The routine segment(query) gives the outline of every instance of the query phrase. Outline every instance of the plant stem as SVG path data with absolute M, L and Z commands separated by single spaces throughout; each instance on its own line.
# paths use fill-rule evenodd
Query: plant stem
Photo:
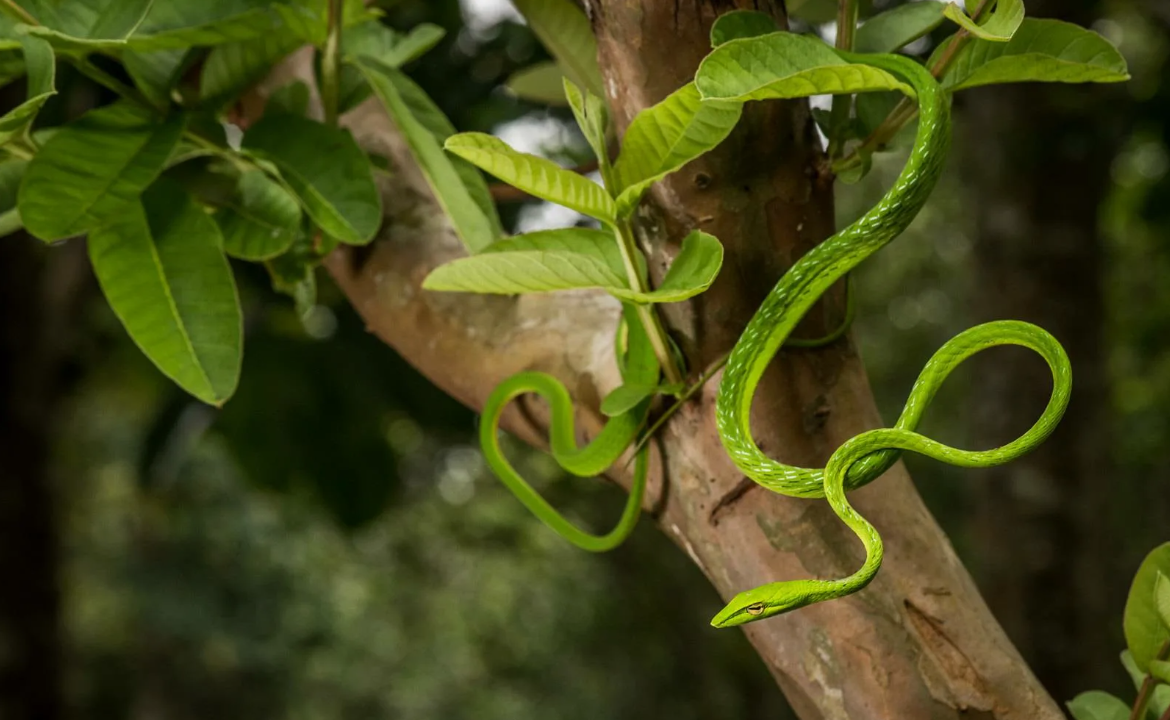
M 831 159 L 841 156 L 845 143 L 844 137 L 849 118 L 853 95 L 846 94 L 833 96 L 830 113 L 828 154 Z M 841 50 L 849 51 L 853 49 L 858 17 L 858 0 L 839 0 L 838 9 L 836 47 Z
M 74 57 L 71 62 L 83 75 L 122 97 L 130 100 L 151 110 L 157 110 L 137 89 L 127 85 L 90 62 L 87 57 Z
M 651 305 L 638 304 L 635 308 L 668 384 L 683 384 L 685 378 L 673 355 L 665 330 L 655 308 Z M 636 262 L 639 252 L 634 241 L 632 232 L 627 222 L 618 222 L 615 227 L 623 262 L 631 288 L 639 292 L 649 291 Z
M 12 0 L 0 0 L 0 6 L 7 10 L 7 12 L 21 22 L 29 25 L 36 26 L 40 24 L 28 11 L 22 8 Z
M 1147 708 L 1158 682 L 1152 675 L 1146 674 L 1130 714 L 1130 720 L 1144 720 Z M 1165 660 L 1170 654 L 1170 639 L 1163 643 L 1154 659 Z M 1163 720 L 1170 717 L 1170 708 L 1163 716 Z
M 328 0 L 328 32 L 321 63 L 321 93 L 325 124 L 333 126 L 337 124 L 339 101 L 339 79 L 343 0 Z
M 845 157 L 832 165 L 833 171 L 838 174 L 862 165 L 866 157 L 888 142 L 909 122 L 918 114 L 917 108 L 913 102 L 907 98 L 903 98 L 877 128 Z M 932 75 L 937 79 L 943 77 L 954 61 L 959 53 L 973 38 L 965 28 L 960 28 L 952 37 L 948 46 L 930 68 Z M 971 17 L 977 21 L 990 6 L 992 0 L 981 0 Z

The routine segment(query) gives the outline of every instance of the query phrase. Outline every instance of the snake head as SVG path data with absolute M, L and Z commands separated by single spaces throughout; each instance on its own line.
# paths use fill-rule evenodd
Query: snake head
M 812 604 L 820 599 L 827 599 L 820 586 L 824 584 L 817 581 L 789 581 L 774 583 L 739 593 L 711 621 L 712 626 L 718 628 L 732 627 L 764 619 Z

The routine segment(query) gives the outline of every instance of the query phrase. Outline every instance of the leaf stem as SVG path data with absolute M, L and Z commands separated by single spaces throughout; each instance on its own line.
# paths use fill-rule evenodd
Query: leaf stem
M 1147 708 L 1158 682 L 1152 675 L 1146 674 L 1130 714 L 1130 720 L 1141 720 L 1145 718 Z M 1166 640 L 1162 645 L 1154 659 L 1165 660 L 1170 653 L 1170 640 Z M 1170 708 L 1163 716 L 1163 720 L 1170 717 Z
M 862 166 L 865 158 L 887 143 L 908 123 L 918 114 L 917 108 L 913 102 L 907 98 L 903 98 L 877 128 L 858 145 L 845 157 L 832 165 L 833 172 L 838 174 Z M 973 38 L 965 28 L 960 28 L 952 37 L 948 46 L 930 68 L 931 74 L 937 79 L 941 79 L 949 69 L 960 52 Z M 981 0 L 970 17 L 977 22 L 990 7 L 993 0 Z
M 829 142 L 828 153 L 830 158 L 837 158 L 842 154 L 845 142 L 845 132 L 849 119 L 853 96 L 848 94 L 833 96 L 830 113 L 829 128 Z M 836 48 L 845 51 L 852 51 L 855 39 L 858 16 L 858 0 L 839 0 L 837 23 Z
M 0 0 L 0 7 L 3 7 L 9 14 L 17 19 L 21 22 L 29 25 L 36 26 L 41 25 L 28 11 L 16 4 L 14 0 Z
M 336 127 L 339 107 L 339 82 L 343 0 L 328 0 L 328 32 L 321 62 L 321 93 L 325 124 Z
M 650 342 L 668 384 L 684 384 L 685 378 L 673 354 L 663 325 L 655 308 L 651 305 L 638 304 L 636 311 Z M 615 228 L 619 247 L 627 275 L 631 288 L 639 292 L 648 292 L 647 287 L 637 263 L 639 251 L 634 241 L 632 232 L 627 222 L 617 222 Z

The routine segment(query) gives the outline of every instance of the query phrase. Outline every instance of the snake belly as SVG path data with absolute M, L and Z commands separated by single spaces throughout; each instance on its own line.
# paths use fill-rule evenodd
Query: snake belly
M 753 397 L 763 372 L 804 314 L 836 281 L 902 233 L 920 211 L 938 181 L 950 145 L 950 99 L 927 69 L 905 56 L 840 53 L 847 61 L 874 66 L 900 77 L 912 87 L 919 107 L 919 127 L 909 158 L 890 191 L 866 214 L 807 253 L 781 278 L 754 315 L 732 351 L 721 381 L 716 402 L 717 426 L 723 445 L 739 469 L 755 482 L 776 493 L 803 498 L 826 497 L 834 511 L 858 535 L 866 549 L 866 562 L 857 572 L 842 580 L 796 580 L 773 583 L 738 594 L 711 622 L 716 628 L 738 625 L 853 593 L 867 585 L 875 576 L 884 554 L 880 534 L 846 502 L 846 492 L 872 481 L 890 467 L 904 450 L 917 452 L 945 462 L 968 467 L 982 467 L 1006 462 L 1032 449 L 1050 434 L 1066 408 L 1072 379 L 1068 359 L 1059 343 L 1042 329 L 1026 323 L 1000 321 L 974 327 L 946 343 L 927 364 L 911 392 L 895 427 L 862 433 L 840 446 L 824 470 L 789 466 L 766 456 L 752 439 L 749 416 Z M 1051 368 L 1055 385 L 1049 404 L 1034 427 L 1006 446 L 985 451 L 967 451 L 945 446 L 914 431 L 928 403 L 947 375 L 964 359 L 985 348 L 1008 343 L 1036 350 Z

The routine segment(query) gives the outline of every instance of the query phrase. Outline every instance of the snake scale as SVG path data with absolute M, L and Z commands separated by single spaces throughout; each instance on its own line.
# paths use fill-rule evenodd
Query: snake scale
M 1065 351 L 1050 334 L 1031 324 L 1013 321 L 990 322 L 965 331 L 942 346 L 922 370 L 894 427 L 863 432 L 844 443 L 831 457 L 825 469 L 807 469 L 787 465 L 767 457 L 752 440 L 749 416 L 753 397 L 763 372 L 809 308 L 837 281 L 903 232 L 927 201 L 941 173 L 950 142 L 950 99 L 927 69 L 906 56 L 840 53 L 845 60 L 882 69 L 908 82 L 916 97 L 921 118 L 910 157 L 892 187 L 871 210 L 800 258 L 775 285 L 736 343 L 722 376 L 716 402 L 717 427 L 725 449 L 744 475 L 771 491 L 800 498 L 825 498 L 839 518 L 859 536 L 867 556 L 857 572 L 838 580 L 805 579 L 775 582 L 740 593 L 711 621 L 715 627 L 735 626 L 853 593 L 865 587 L 879 570 L 884 552 L 880 535 L 849 503 L 845 493 L 878 478 L 906 450 L 959 466 L 986 467 L 1008 462 L 1031 450 L 1050 435 L 1068 404 L 1072 373 Z M 964 360 L 980 350 L 999 345 L 1019 345 L 1035 351 L 1050 365 L 1054 387 L 1047 407 L 1029 431 L 1001 447 L 978 452 L 949 447 L 914 431 L 942 381 Z M 564 386 L 550 376 L 529 371 L 509 378 L 494 391 L 485 406 L 480 437 L 489 466 L 536 516 L 575 545 L 598 552 L 621 543 L 636 523 L 646 479 L 646 449 L 638 451 L 634 485 L 617 528 L 601 537 L 579 530 L 550 506 L 518 475 L 500 451 L 496 435 L 502 409 L 513 398 L 525 392 L 538 392 L 550 402 L 553 456 L 565 470 L 581 476 L 599 474 L 615 462 L 637 437 L 648 413 L 648 400 L 609 421 L 603 431 L 585 448 L 576 447 L 572 403 Z M 619 358 L 625 381 L 657 383 L 659 369 L 649 343 L 627 307 L 628 346 Z

